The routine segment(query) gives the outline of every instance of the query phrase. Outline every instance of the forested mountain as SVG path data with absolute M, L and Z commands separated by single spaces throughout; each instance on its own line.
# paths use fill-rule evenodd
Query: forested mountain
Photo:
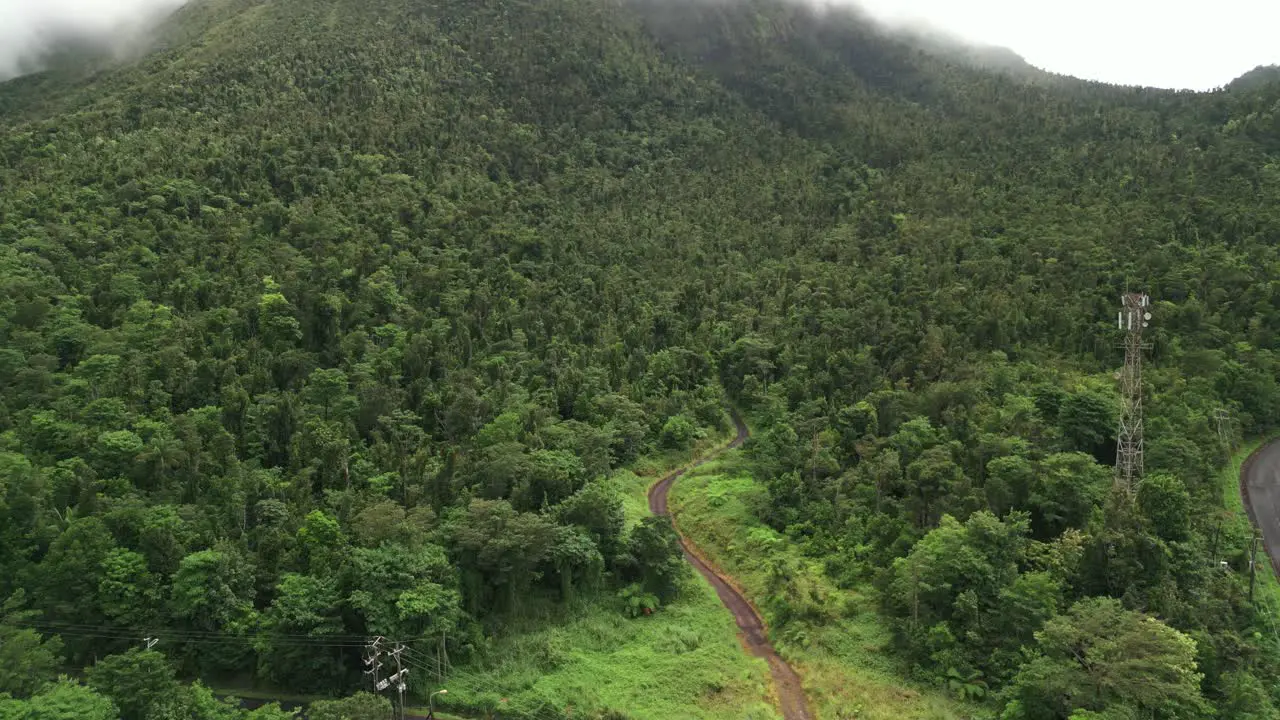
M 747 452 L 770 495 L 766 520 L 821 560 L 836 583 L 874 585 L 904 674 L 922 683 L 986 689 L 977 710 L 1010 719 L 1277 717 L 1280 659 L 1276 629 L 1249 599 L 1248 533 L 1222 520 L 1220 410 L 1229 410 L 1232 434 L 1262 435 L 1280 418 L 1276 347 L 1280 316 L 1280 82 L 1265 73 L 1210 94 L 1113 87 L 1032 73 L 996 73 L 884 34 L 856 14 L 769 0 L 194 0 L 163 25 L 154 53 L 95 73 L 61 68 L 0 84 L 0 601 L 0 665 L 1 717 L 39 717 L 81 701 L 80 718 L 225 717 L 200 687 L 162 701 L 120 689 L 158 669 L 138 630 L 178 639 L 165 650 L 185 677 L 245 677 L 299 693 L 363 688 L 360 644 L 369 636 L 440 641 L 458 666 L 483 657 L 487 639 L 534 605 L 621 593 L 671 602 L 683 576 L 669 525 L 655 519 L 626 528 L 620 499 L 600 480 L 621 466 L 723 429 L 730 402 L 756 425 Z M 1146 481 L 1133 499 L 1113 491 L 1117 302 L 1127 289 L 1151 294 Z M 43 681 L 86 666 L 89 686 Z M 831 608 L 798 608 L 795 623 L 818 622 Z

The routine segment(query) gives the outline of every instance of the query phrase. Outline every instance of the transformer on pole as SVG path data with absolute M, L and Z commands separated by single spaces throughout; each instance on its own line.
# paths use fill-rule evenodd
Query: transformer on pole
M 401 642 L 396 641 L 393 647 L 386 649 L 387 639 L 381 636 L 376 636 L 365 646 L 366 654 L 364 664 L 371 669 L 364 673 L 370 675 L 375 693 L 380 693 L 390 688 L 397 692 L 398 704 L 393 704 L 393 717 L 403 717 L 406 705 L 405 700 L 409 670 L 403 666 L 401 654 L 408 648 Z M 396 672 L 383 679 L 379 671 L 382 666 L 381 657 L 388 654 L 396 664 Z
M 1121 408 L 1117 440 L 1116 463 L 1116 482 L 1129 493 L 1135 492 L 1142 479 L 1144 446 L 1143 430 L 1142 351 L 1150 346 L 1142 342 L 1142 332 L 1152 317 L 1148 309 L 1150 301 L 1148 295 L 1137 293 L 1126 293 L 1122 298 L 1122 307 L 1118 315 L 1118 328 L 1124 332 L 1125 363 L 1120 373 Z

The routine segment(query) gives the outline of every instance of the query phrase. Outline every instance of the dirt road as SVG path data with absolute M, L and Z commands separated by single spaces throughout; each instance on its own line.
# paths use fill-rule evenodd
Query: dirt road
M 1280 439 L 1262 446 L 1247 459 L 1241 470 L 1241 489 L 1246 509 L 1252 521 L 1261 530 L 1267 554 L 1276 572 L 1280 574 Z
M 770 668 L 783 716 L 787 720 L 812 720 L 799 676 L 776 652 L 770 644 L 760 615 L 730 581 L 702 559 L 696 547 L 681 533 L 681 544 L 685 557 L 711 584 L 724 605 L 731 611 L 740 630 L 745 644 L 752 654 L 765 659 Z M 688 469 L 682 469 L 662 479 L 651 488 L 648 495 L 650 510 L 657 515 L 669 515 L 668 494 L 673 484 Z M 750 432 L 741 418 L 735 413 L 733 417 L 738 436 L 724 449 L 731 449 L 741 446 Z M 718 455 L 719 450 L 706 456 L 690 467 L 702 465 Z

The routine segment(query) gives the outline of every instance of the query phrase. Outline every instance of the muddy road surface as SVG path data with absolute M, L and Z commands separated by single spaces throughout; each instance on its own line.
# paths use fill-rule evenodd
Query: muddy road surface
M 732 613 L 739 628 L 745 645 L 752 654 L 765 659 L 769 666 L 783 715 L 786 720 L 812 720 L 800 678 L 793 668 L 777 654 L 768 639 L 764 624 L 758 612 L 735 587 L 731 581 L 703 560 L 697 548 L 681 534 L 682 552 L 689 563 L 710 582 L 722 602 Z M 662 479 L 650 489 L 648 497 L 650 509 L 655 515 L 670 515 L 668 508 L 668 494 L 675 481 L 687 471 L 683 468 Z M 741 446 L 750 432 L 741 418 L 735 413 L 733 417 L 738 436 L 724 449 L 731 449 Z M 690 467 L 696 467 L 714 458 L 720 452 L 713 452 Z

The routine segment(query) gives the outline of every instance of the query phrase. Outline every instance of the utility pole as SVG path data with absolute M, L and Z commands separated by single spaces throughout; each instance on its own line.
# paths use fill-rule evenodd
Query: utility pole
M 816 484 L 817 459 L 819 451 L 819 432 L 815 428 L 812 441 L 811 470 L 811 484 L 817 485 Z
M 1250 548 L 1249 568 L 1250 572 L 1249 598 L 1251 605 L 1254 601 L 1256 574 L 1256 553 L 1259 540 L 1259 532 L 1255 527 Z
M 1225 461 L 1230 463 L 1235 446 L 1234 433 L 1232 426 L 1231 410 L 1224 408 L 1219 408 L 1214 411 L 1214 418 L 1216 422 L 1216 428 Z M 1211 557 L 1211 566 L 1223 567 L 1227 564 L 1218 560 L 1217 553 L 1219 539 L 1221 532 L 1222 521 L 1220 517 L 1215 523 L 1210 545 Z M 1235 475 L 1239 476 L 1239 470 L 1237 466 Z
M 1232 423 L 1232 418 L 1230 410 L 1224 408 L 1220 408 L 1215 411 L 1215 417 L 1218 435 L 1227 458 L 1230 459 L 1231 453 L 1235 450 L 1234 434 Z
M 407 681 L 408 669 L 402 666 L 401 656 L 406 648 L 403 643 L 397 642 L 396 646 L 389 652 L 396 664 L 397 672 L 391 676 L 390 681 L 395 684 L 398 695 L 397 711 L 393 713 L 393 717 L 403 718 L 406 706 L 405 699 L 407 688 Z
M 443 684 L 447 673 L 449 669 L 449 661 L 447 653 L 447 638 L 446 631 L 442 630 L 437 650 L 436 664 L 437 684 Z
M 363 673 L 371 676 L 372 683 L 376 691 L 380 691 L 382 682 L 379 679 L 380 673 L 382 648 L 385 638 L 378 636 L 370 641 L 365 647 L 366 653 L 364 660 L 366 667 L 370 668 Z
M 1125 364 L 1120 374 L 1121 396 L 1121 410 L 1117 441 L 1116 470 L 1116 482 L 1130 495 L 1135 492 L 1142 479 L 1144 468 L 1143 463 L 1144 445 L 1143 430 L 1142 351 L 1150 346 L 1142 342 L 1142 332 L 1151 318 L 1148 295 L 1139 293 L 1126 293 L 1122 298 L 1122 307 L 1118 315 L 1118 327 L 1124 332 Z
M 1215 410 L 1215 416 L 1217 431 L 1220 441 L 1224 447 L 1230 448 L 1231 444 L 1229 430 L 1229 425 L 1231 418 L 1230 411 L 1224 408 L 1219 408 Z
M 401 654 L 407 649 L 403 643 L 397 642 L 389 649 L 384 648 L 388 641 L 383 636 L 377 636 L 366 645 L 366 656 L 363 661 L 370 669 L 365 671 L 365 675 L 371 675 L 374 691 L 380 693 L 390 687 L 397 689 L 399 702 L 398 707 L 393 708 L 392 717 L 403 717 L 405 705 L 405 693 L 407 689 L 406 679 L 408 674 L 408 669 L 403 667 Z M 396 672 L 384 679 L 380 679 L 381 658 L 383 654 L 389 655 L 394 661 L 396 666 Z

